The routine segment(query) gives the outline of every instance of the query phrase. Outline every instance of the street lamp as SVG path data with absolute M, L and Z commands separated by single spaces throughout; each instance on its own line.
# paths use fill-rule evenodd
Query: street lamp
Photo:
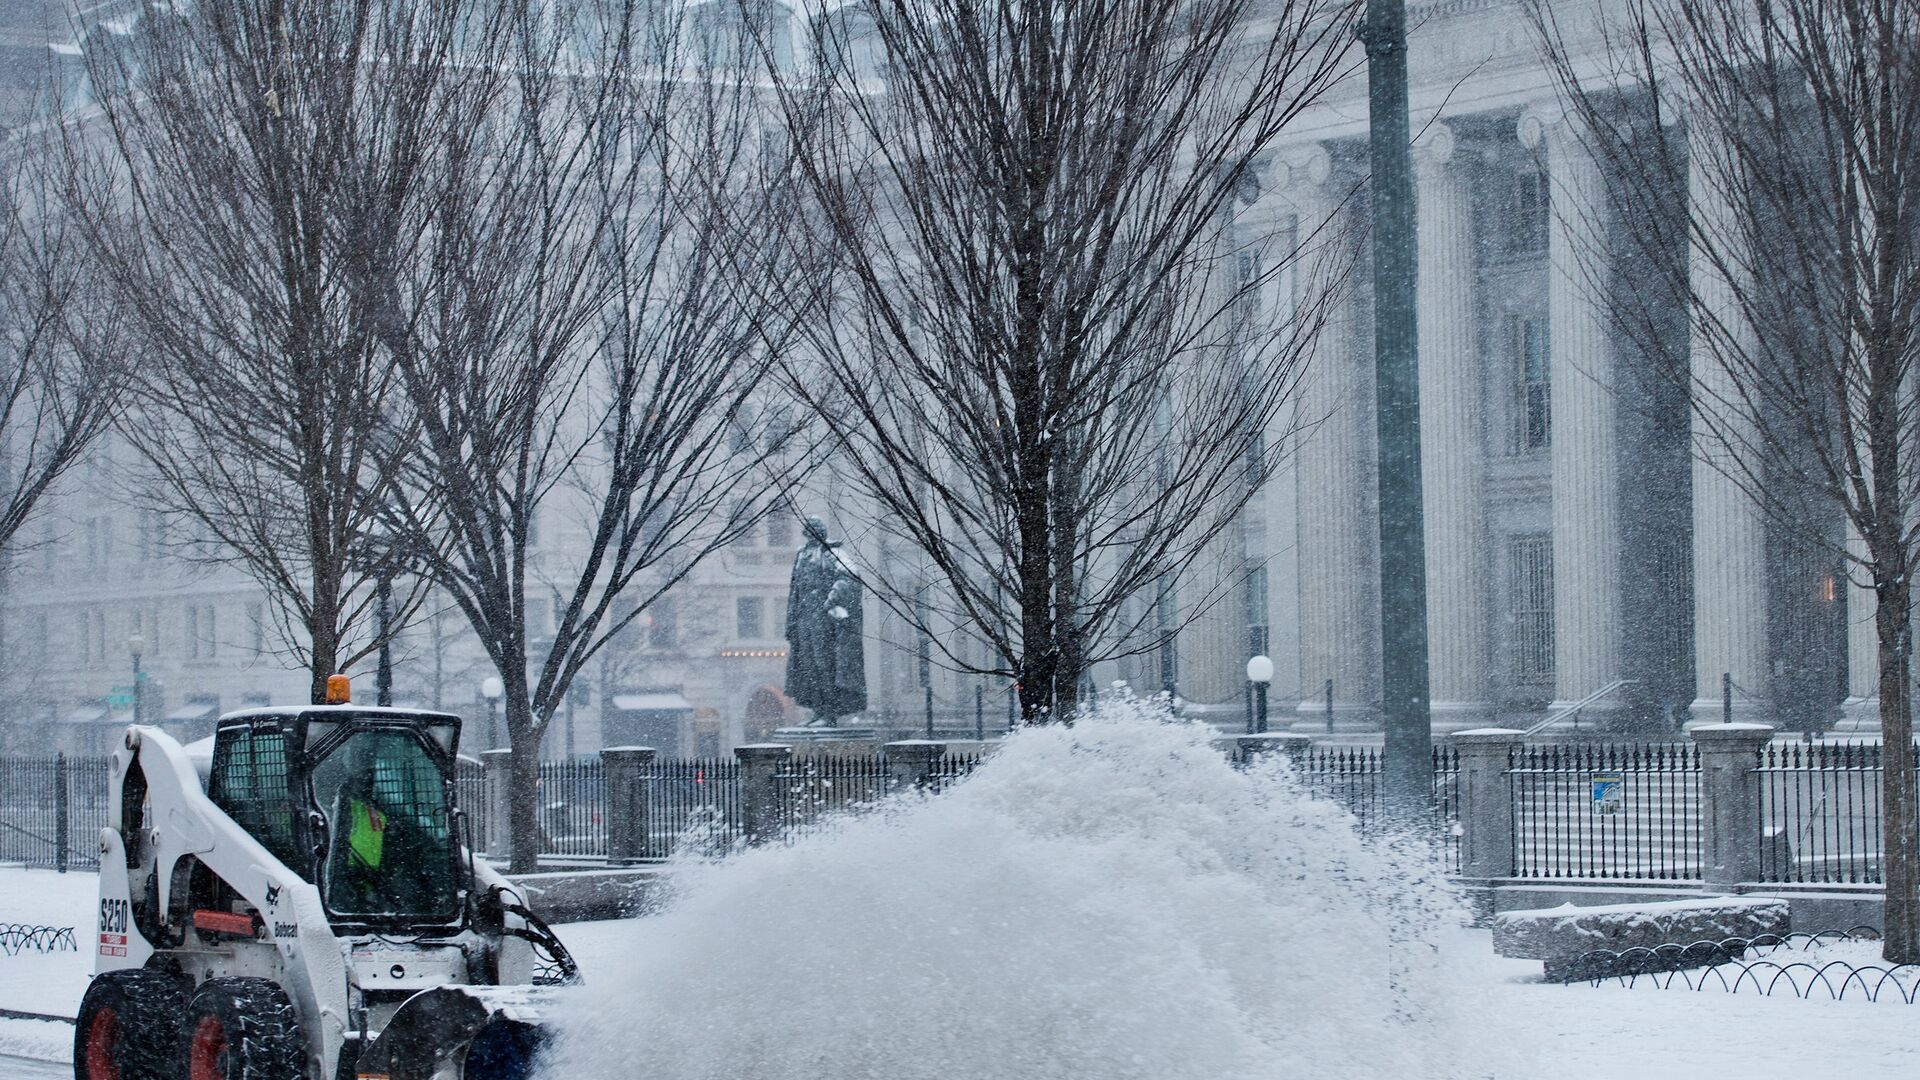
M 1255 702 L 1255 714 L 1250 726 L 1250 733 L 1266 733 L 1268 729 L 1267 712 L 1267 702 L 1268 688 L 1274 673 L 1273 662 L 1266 655 L 1256 655 L 1247 661 L 1246 670 L 1247 679 L 1252 686 Z
M 487 676 L 481 683 L 480 691 L 487 704 L 487 745 L 489 749 L 497 748 L 499 744 L 497 726 L 497 706 L 504 693 L 503 682 L 496 676 Z
M 141 663 L 145 645 L 144 637 L 136 632 L 127 638 L 127 647 L 131 656 L 133 673 L 132 704 L 133 723 L 137 725 L 144 722 L 143 715 L 142 672 Z

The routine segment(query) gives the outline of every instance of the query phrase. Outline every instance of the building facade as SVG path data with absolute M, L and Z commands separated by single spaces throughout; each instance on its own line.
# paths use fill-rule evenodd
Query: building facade
M 1410 57 L 1418 209 L 1420 378 L 1432 695 L 1436 730 L 1564 718 L 1652 734 L 1730 711 L 1800 729 L 1871 723 L 1875 679 L 1871 593 L 1850 586 L 1840 561 L 1774 527 L 1711 462 L 1694 428 L 1686 390 L 1606 329 L 1606 276 L 1581 267 L 1582 224 L 1604 219 L 1605 172 L 1582 148 L 1528 23 L 1514 0 L 1451 0 L 1413 5 Z M 1261 651 L 1275 660 L 1274 721 L 1312 732 L 1362 732 L 1377 725 L 1380 640 L 1366 144 L 1366 81 L 1356 76 L 1286 133 L 1233 223 L 1248 238 L 1284 236 L 1311 249 L 1308 263 L 1275 278 L 1260 302 L 1261 318 L 1284 319 L 1316 258 L 1352 266 L 1291 415 L 1274 421 L 1293 441 L 1288 462 L 1186 584 L 1161 599 L 1181 628 L 1174 647 L 1100 665 L 1093 681 L 1173 692 L 1188 712 L 1237 729 L 1249 708 L 1244 662 Z M 23 692 L 10 720 L 15 742 L 89 746 L 132 714 L 132 638 L 142 639 L 143 713 L 201 725 L 218 709 L 300 699 L 307 678 L 275 650 L 264 597 L 238 573 L 179 560 L 159 522 L 116 494 L 116 451 L 107 446 L 47 511 L 36 546 L 20 555 L 6 586 L 7 639 Z M 803 718 L 782 692 L 787 574 L 800 539 L 797 519 L 784 513 L 704 564 L 610 647 L 554 725 L 553 756 L 639 740 L 678 754 L 715 754 Z M 901 613 L 871 602 L 867 615 L 870 715 L 885 728 L 999 729 L 1010 717 L 1008 684 L 919 661 L 925 645 Z M 462 711 L 484 731 L 483 663 L 458 613 L 430 604 L 397 645 L 397 699 Z M 1577 49 L 1592 4 L 1567 2 L 1563 26 Z M 1684 356 L 1691 347 L 1681 319 L 1662 347 Z M 532 598 L 533 638 L 553 612 Z M 1715 213 L 1710 192 L 1695 190 L 1693 213 Z M 831 498 L 796 509 L 834 516 Z

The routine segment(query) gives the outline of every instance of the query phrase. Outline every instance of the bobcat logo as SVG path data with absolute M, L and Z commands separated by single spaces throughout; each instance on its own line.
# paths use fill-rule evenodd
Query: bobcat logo
M 276 906 L 279 900 L 282 889 L 279 885 L 269 885 L 266 890 L 265 897 L 266 903 L 270 906 Z

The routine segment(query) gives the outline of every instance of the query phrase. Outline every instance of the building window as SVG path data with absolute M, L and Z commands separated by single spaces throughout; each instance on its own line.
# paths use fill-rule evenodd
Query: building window
M 743 640 L 754 640 L 764 637 L 764 625 L 765 603 L 761 597 L 739 597 L 736 602 L 737 637 Z
M 779 548 L 792 547 L 794 542 L 793 520 L 790 515 L 783 513 L 775 513 L 768 519 L 767 540 L 769 546 Z
M 651 621 L 648 631 L 648 643 L 653 649 L 670 650 L 677 647 L 677 618 L 675 600 L 670 596 L 663 596 L 654 601 L 649 611 Z
M 1515 678 L 1529 681 L 1553 678 L 1554 670 L 1554 584 L 1551 537 L 1547 535 L 1514 536 L 1509 542 L 1509 597 L 1513 630 L 1512 654 Z
M 248 609 L 248 614 L 252 640 L 252 651 L 255 656 L 265 655 L 265 622 L 263 608 L 261 604 L 251 604 Z
M 1551 206 L 1549 179 L 1546 173 L 1529 165 L 1514 174 L 1510 200 L 1511 231 L 1508 235 L 1511 254 L 1539 254 L 1547 251 L 1549 242 Z
M 190 605 L 186 610 L 186 634 L 189 659 L 198 659 L 202 654 L 203 647 L 200 629 L 200 608 Z
M 1550 377 L 1551 347 L 1548 321 L 1544 318 L 1515 316 L 1510 318 L 1508 329 L 1513 360 L 1515 395 L 1511 448 L 1514 453 L 1521 454 L 1547 449 L 1551 444 L 1551 386 Z

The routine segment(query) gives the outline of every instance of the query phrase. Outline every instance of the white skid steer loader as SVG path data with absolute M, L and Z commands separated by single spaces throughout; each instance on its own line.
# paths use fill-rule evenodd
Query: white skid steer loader
M 455 808 L 453 775 L 459 719 L 443 713 L 337 705 L 242 711 L 220 718 L 213 738 L 185 748 L 159 728 L 132 726 L 112 762 L 109 825 L 102 832 L 97 970 L 76 1020 L 76 1080 L 520 1080 L 530 1072 L 551 987 L 578 980 L 577 966 L 512 884 L 472 856 L 465 816 Z M 345 679 L 336 676 L 329 698 L 346 702 Z

